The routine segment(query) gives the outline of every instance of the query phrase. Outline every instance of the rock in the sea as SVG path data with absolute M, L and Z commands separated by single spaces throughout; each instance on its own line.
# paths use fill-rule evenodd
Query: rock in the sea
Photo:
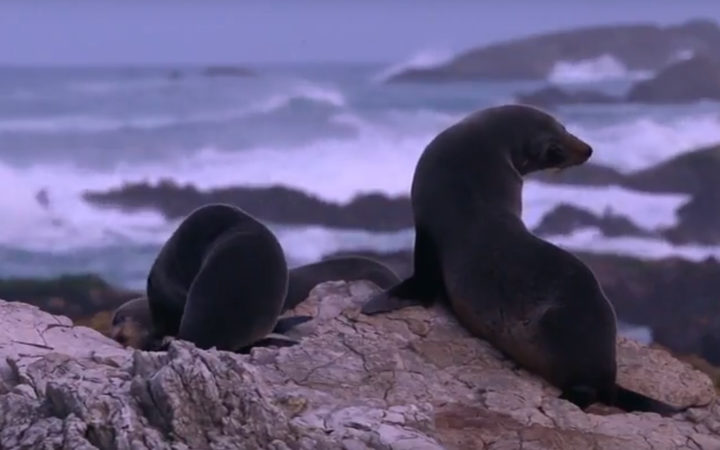
M 525 104 L 544 107 L 552 107 L 558 105 L 585 104 L 600 104 L 619 103 L 621 99 L 609 94 L 598 91 L 581 89 L 576 91 L 567 91 L 555 86 L 550 86 L 531 92 L 523 92 L 516 94 L 516 102 Z
M 612 168 L 591 163 L 587 163 L 568 170 L 554 171 L 546 171 L 534 172 L 527 177 L 528 179 L 541 181 L 546 183 L 591 186 L 623 185 L 625 177 L 622 173 Z
M 53 316 L 21 303 L 0 303 L 0 448 L 85 449 L 410 449 L 525 448 L 548 449 L 720 449 L 720 404 L 708 377 L 664 353 L 621 338 L 618 343 L 619 383 L 680 406 L 694 406 L 670 419 L 647 413 L 624 413 L 594 405 L 588 413 L 559 398 L 557 390 L 504 358 L 488 343 L 470 336 L 441 309 L 412 308 L 371 318 L 360 314 L 357 309 L 376 288 L 367 282 L 330 282 L 316 287 L 297 311 L 312 314 L 316 319 L 298 327 L 293 335 L 302 341 L 296 347 L 254 349 L 249 355 L 199 350 L 187 342 L 174 341 L 167 352 L 151 353 L 127 350 L 90 329 L 72 326 L 66 318 Z
M 533 232 L 544 236 L 569 234 L 578 229 L 589 227 L 597 228 L 606 236 L 641 236 L 645 237 L 654 236 L 655 233 L 642 229 L 627 218 L 608 211 L 599 217 L 587 210 L 567 204 L 561 204 L 544 216 Z
M 708 191 L 720 192 L 720 149 L 720 145 L 713 145 L 683 153 L 664 162 L 630 174 L 626 178 L 622 184 L 626 187 L 640 191 L 662 193 L 682 193 L 693 194 Z
M 698 243 L 705 245 L 715 245 L 720 244 L 720 190 L 706 190 L 696 194 L 685 204 L 678 209 L 678 224 L 674 227 L 664 230 L 663 234 L 667 240 L 676 244 Z
M 408 69 L 390 78 L 390 82 L 411 81 L 430 82 L 490 79 L 497 80 L 546 79 L 559 62 L 572 63 L 610 56 L 630 70 L 658 70 L 685 54 L 708 54 L 720 50 L 720 27 L 714 22 L 706 20 L 692 20 L 682 24 L 664 27 L 646 24 L 632 25 L 611 25 L 574 29 L 537 35 L 515 40 L 502 42 L 470 50 L 437 67 Z
M 129 299 L 136 297 L 137 293 L 113 286 L 95 274 L 77 274 L 45 279 L 33 278 L 16 278 L 0 279 L 0 298 L 13 301 L 22 301 L 36 306 L 43 310 L 53 314 L 61 314 L 74 319 L 87 319 L 98 312 L 112 310 Z
M 661 71 L 651 79 L 637 82 L 630 90 L 627 95 L 627 100 L 632 102 L 649 103 L 689 103 L 702 100 L 711 100 L 720 101 L 720 60 L 714 57 L 700 55 L 671 65 Z M 720 47 L 715 49 L 715 53 L 720 51 Z
M 156 209 L 168 218 L 173 219 L 184 217 L 196 208 L 209 203 L 225 203 L 238 206 L 261 220 L 283 224 L 316 225 L 341 228 L 362 229 L 376 231 L 395 231 L 413 226 L 410 202 L 408 197 L 389 198 L 381 194 L 369 194 L 357 196 L 347 204 L 339 204 L 324 201 L 298 190 L 279 186 L 263 188 L 231 187 L 201 191 L 190 185 L 181 186 L 170 180 L 163 180 L 155 185 L 144 183 L 126 184 L 117 189 L 101 192 L 87 192 L 83 194 L 85 200 L 95 205 L 119 208 L 130 211 L 144 209 Z

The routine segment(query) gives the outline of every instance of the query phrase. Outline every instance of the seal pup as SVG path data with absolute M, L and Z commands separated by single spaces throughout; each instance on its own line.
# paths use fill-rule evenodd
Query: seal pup
M 165 336 L 193 342 L 199 348 L 215 347 L 220 350 L 239 351 L 267 340 L 268 336 L 278 325 L 278 318 L 283 308 L 288 282 L 288 268 L 283 251 L 275 236 L 267 227 L 239 208 L 223 204 L 211 204 L 196 209 L 185 218 L 161 249 L 150 270 L 146 287 L 152 324 L 152 342 L 161 342 Z M 287 323 L 294 322 L 298 318 L 289 318 Z
M 290 269 L 288 291 L 285 301 L 283 311 L 292 309 L 307 298 L 311 290 L 320 283 L 339 280 L 348 281 L 368 280 L 372 282 L 382 289 L 386 289 L 400 282 L 400 278 L 389 268 L 380 262 L 366 257 L 356 256 L 345 256 L 330 258 Z
M 110 337 L 117 342 L 127 347 L 143 350 L 150 350 L 162 348 L 165 343 L 164 338 L 173 336 L 161 336 L 154 331 L 148 298 L 143 296 L 128 301 L 119 306 L 112 314 Z M 266 338 L 256 342 L 253 346 L 270 345 L 291 345 L 296 342 L 281 335 L 296 326 L 313 318 L 309 316 L 294 316 L 278 320 L 273 330 Z
M 289 271 L 287 292 L 284 302 L 282 312 L 292 309 L 307 298 L 310 291 L 317 285 L 327 281 L 342 280 L 346 281 L 369 280 L 384 289 L 400 282 L 399 278 L 391 269 L 379 262 L 368 258 L 355 256 L 333 258 L 293 268 Z M 140 297 L 126 302 L 114 311 L 112 322 L 111 338 L 124 345 L 143 350 L 157 348 L 161 345 L 162 333 L 153 331 L 153 322 L 147 297 Z M 311 320 L 311 316 L 292 316 L 278 321 L 268 338 L 276 338 L 298 324 Z M 278 341 L 259 341 L 256 345 L 278 343 Z
M 160 344 L 152 341 L 154 336 L 151 315 L 148 301 L 146 297 L 140 297 L 130 300 L 122 304 L 114 311 L 111 322 L 111 326 L 110 337 L 122 345 L 138 349 L 148 349 L 156 347 Z
M 473 334 L 488 341 L 522 366 L 542 376 L 562 391 L 561 398 L 571 401 L 582 409 L 597 401 L 629 411 L 652 411 L 667 415 L 680 411 L 676 408 L 616 385 L 616 318 L 614 310 L 590 268 L 570 253 L 533 235 L 521 219 L 523 176 L 543 169 L 568 167 L 584 163 L 593 152 L 590 146 L 569 132 L 552 116 L 538 109 L 522 105 L 505 105 L 477 111 L 438 134 L 424 150 L 417 164 L 411 188 L 411 200 L 416 231 L 412 275 L 388 290 L 371 298 L 361 310 L 366 314 L 375 314 L 413 305 L 430 305 L 439 300 L 451 308 L 462 325 Z

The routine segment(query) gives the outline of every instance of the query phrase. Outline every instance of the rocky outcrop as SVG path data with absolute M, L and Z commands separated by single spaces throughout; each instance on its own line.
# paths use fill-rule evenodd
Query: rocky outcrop
M 720 365 L 720 336 L 720 262 L 711 258 L 701 262 L 695 262 L 678 258 L 647 260 L 626 256 L 580 252 L 572 252 L 590 266 L 595 273 L 603 289 L 614 306 L 620 320 L 629 323 L 646 326 L 652 329 L 654 341 L 679 354 L 696 354 L 716 365 Z M 327 256 L 332 257 L 350 254 L 360 255 L 376 259 L 391 267 L 401 277 L 408 277 L 412 272 L 412 252 L 406 251 L 385 254 L 355 251 L 338 253 Z
M 348 229 L 362 229 L 372 231 L 395 231 L 413 227 L 410 199 L 403 196 L 391 198 L 381 194 L 360 195 L 347 204 L 327 202 L 297 190 L 279 186 L 267 188 L 229 187 L 202 191 L 190 185 L 179 185 L 168 179 L 154 185 L 146 183 L 128 184 L 105 192 L 86 192 L 83 197 L 92 204 L 103 207 L 119 208 L 128 211 L 151 209 L 159 211 L 170 219 L 180 219 L 196 208 L 209 203 L 222 202 L 240 207 L 262 220 L 277 224 L 316 225 Z M 691 194 L 691 199 L 679 212 L 679 225 L 658 235 L 677 243 L 720 243 L 718 235 L 720 210 L 711 203 L 720 195 L 720 146 L 712 146 L 685 153 L 652 167 L 625 175 L 615 169 L 594 164 L 586 164 L 562 171 L 547 171 L 530 174 L 529 179 L 554 184 L 602 186 L 616 185 L 642 192 Z M 597 224 L 608 230 L 619 226 L 631 235 L 646 235 L 633 226 L 630 219 L 598 218 Z M 621 235 L 612 230 L 610 235 Z
M 559 62 L 575 62 L 595 59 L 609 55 L 631 70 L 658 70 L 685 54 L 716 54 L 720 48 L 720 27 L 712 21 L 694 20 L 679 25 L 664 27 L 649 24 L 627 25 L 612 25 L 574 29 L 531 36 L 521 39 L 502 42 L 470 50 L 437 67 L 408 69 L 390 78 L 390 82 L 405 82 L 409 81 L 432 82 L 487 79 L 498 80 L 545 79 Z
M 664 231 L 663 236 L 671 242 L 678 244 L 698 243 L 706 245 L 716 245 L 720 243 L 720 190 L 708 190 L 695 194 L 691 200 L 678 209 L 678 225 Z
M 47 312 L 54 314 L 61 314 L 69 317 L 74 320 L 85 320 L 97 313 L 104 311 L 112 310 L 129 299 L 136 297 L 137 293 L 125 290 L 111 285 L 97 275 L 91 274 L 82 274 L 78 275 L 64 275 L 56 278 L 42 279 L 18 278 L 0 279 L 0 298 L 12 301 L 21 301 L 34 305 Z
M 300 191 L 280 186 L 265 188 L 231 187 L 202 191 L 190 185 L 181 186 L 169 180 L 164 180 L 155 185 L 146 183 L 126 184 L 120 188 L 104 192 L 86 192 L 83 199 L 98 206 L 118 207 L 127 211 L 151 208 L 158 210 L 168 218 L 175 219 L 183 217 L 202 205 L 218 202 L 238 206 L 261 220 L 274 223 L 304 225 L 320 225 L 339 228 L 362 229 L 376 231 L 394 231 L 412 226 L 412 215 L 408 197 L 390 198 L 380 194 L 361 195 L 344 205 L 324 201 Z
M 555 86 L 548 86 L 532 92 L 521 92 L 516 95 L 516 101 L 519 103 L 543 107 L 551 107 L 559 105 L 586 104 L 602 104 L 617 103 L 622 100 L 617 97 L 598 91 L 584 89 L 573 91 L 568 91 Z
M 623 186 L 640 191 L 660 193 L 681 193 L 694 194 L 709 191 L 720 192 L 720 153 L 720 145 L 713 145 L 684 153 L 654 166 L 630 174 L 621 182 Z
M 528 179 L 540 181 L 547 183 L 556 184 L 583 185 L 597 186 L 620 185 L 624 183 L 625 177 L 622 173 L 612 168 L 591 163 L 586 163 L 567 170 L 555 171 L 547 171 L 535 172 L 528 175 Z
M 569 234 L 578 229 L 589 227 L 597 228 L 606 236 L 641 236 L 645 237 L 656 236 L 656 233 L 642 229 L 626 217 L 614 214 L 609 210 L 599 217 L 587 210 L 566 204 L 561 204 L 545 215 L 538 226 L 532 231 L 537 234 L 547 236 Z
M 627 94 L 627 100 L 631 102 L 648 103 L 689 103 L 702 100 L 713 100 L 720 101 L 720 60 L 702 55 L 678 62 L 669 66 L 661 71 L 651 79 L 637 82 Z
M 720 404 L 708 378 L 660 350 L 648 348 L 621 338 L 618 343 L 619 382 L 625 386 L 690 409 L 669 419 L 646 413 L 624 413 L 596 405 L 586 412 L 559 398 L 557 390 L 503 357 L 488 343 L 470 336 L 442 309 L 412 308 L 371 318 L 358 313 L 358 307 L 376 288 L 366 282 L 331 282 L 316 287 L 297 312 L 312 314 L 316 319 L 297 328 L 294 336 L 302 340 L 298 346 L 282 348 L 257 348 L 248 355 L 199 350 L 187 342 L 174 341 L 167 352 L 150 353 L 126 350 L 88 328 L 72 327 L 68 319 L 49 315 L 25 304 L 0 302 L 0 354 L 7 363 L 0 363 L 0 448 L 156 449 L 185 448 L 288 449 L 464 449 L 468 448 L 615 449 L 720 449 Z

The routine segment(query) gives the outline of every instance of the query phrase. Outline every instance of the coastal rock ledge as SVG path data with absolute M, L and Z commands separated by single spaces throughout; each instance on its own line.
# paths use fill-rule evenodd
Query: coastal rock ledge
M 22 303 L 0 301 L 0 448 L 5 449 L 399 449 L 720 449 L 720 403 L 708 377 L 662 351 L 623 339 L 618 342 L 621 384 L 680 406 L 697 405 L 671 419 L 648 413 L 622 413 L 598 406 L 586 413 L 557 397 L 557 390 L 510 362 L 484 341 L 471 337 L 441 308 L 411 308 L 372 318 L 359 313 L 358 308 L 377 287 L 367 282 L 330 282 L 317 286 L 295 312 L 314 315 L 315 319 L 294 329 L 292 336 L 302 339 L 301 345 L 283 348 L 256 348 L 248 355 L 199 350 L 187 342 L 173 341 L 168 352 L 129 351 L 97 332 Z

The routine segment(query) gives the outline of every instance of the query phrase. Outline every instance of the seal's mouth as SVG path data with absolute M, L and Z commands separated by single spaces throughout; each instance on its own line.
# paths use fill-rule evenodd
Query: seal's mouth
M 564 161 L 557 165 L 556 168 L 560 170 L 569 167 L 581 164 L 587 161 L 591 157 L 593 150 L 591 146 L 575 136 L 569 133 L 568 133 L 565 140 L 564 147 L 566 151 Z

